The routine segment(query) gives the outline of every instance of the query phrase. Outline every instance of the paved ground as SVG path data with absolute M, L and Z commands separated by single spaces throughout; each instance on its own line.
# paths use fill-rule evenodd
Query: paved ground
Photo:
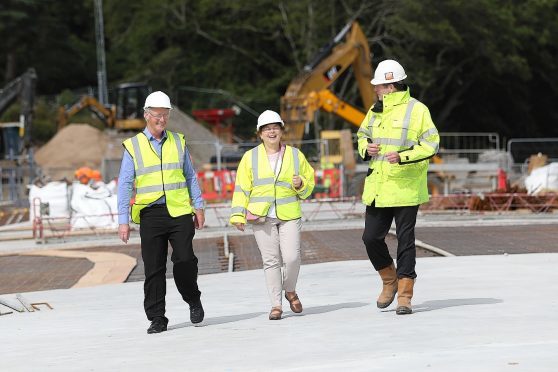
M 468 220 L 462 221 L 463 226 L 442 226 L 448 222 L 442 215 L 419 219 L 415 237 L 423 242 L 445 250 L 454 255 L 468 255 L 514 253 L 529 253 L 558 252 L 558 240 L 556 234 L 557 224 L 542 220 L 534 219 L 531 224 L 526 224 L 524 219 L 516 221 L 513 225 L 493 226 L 494 220 Z M 23 252 L 0 256 L 0 294 L 72 287 L 84 275 L 92 268 L 91 262 L 85 258 L 68 258 L 33 256 L 34 251 L 26 248 Z M 303 264 L 337 261 L 368 259 L 361 240 L 362 227 L 358 227 L 363 221 L 354 220 L 345 222 L 346 226 L 309 226 L 315 230 L 302 232 L 302 256 Z M 238 271 L 261 268 L 261 258 L 254 239 L 251 233 L 237 234 L 231 229 L 200 233 L 194 243 L 199 262 L 200 275 L 227 271 L 229 261 L 224 257 L 223 240 L 223 231 L 229 232 L 230 249 L 235 255 L 234 270 Z M 137 265 L 129 274 L 127 281 L 143 280 L 143 265 L 138 243 L 122 244 L 113 238 L 111 244 L 71 249 L 81 252 L 112 252 L 124 254 L 137 260 Z M 387 240 L 391 254 L 395 258 L 397 240 L 389 234 Z M 418 248 L 417 257 L 428 257 L 438 255 L 427 250 Z M 172 278 L 172 265 L 169 256 L 167 278 Z M 42 245 L 34 245 L 35 253 L 40 255 Z M 8 250 L 10 242 L 1 242 L 0 247 L 4 245 Z M 50 242 L 47 246 L 59 246 Z M 87 245 L 95 245 L 94 240 Z
M 2 371 L 147 371 L 172 370 L 233 371 L 393 371 L 401 370 L 446 372 L 555 371 L 558 362 L 557 299 L 551 294 L 558 293 L 558 254 L 519 254 L 513 255 L 419 258 L 417 264 L 420 274 L 413 299 L 415 314 L 407 316 L 395 316 L 393 305 L 382 312 L 373 305 L 375 296 L 380 289 L 379 278 L 366 260 L 334 262 L 303 266 L 298 290 L 306 311 L 297 316 L 287 310 L 282 321 L 267 321 L 268 304 L 261 270 L 204 275 L 199 278 L 207 317 L 202 327 L 192 327 L 185 304 L 181 301 L 172 280 L 168 280 L 167 315 L 171 321 L 169 331 L 158 335 L 146 335 L 147 322 L 141 309 L 142 287 L 141 282 L 26 293 L 26 298 L 32 302 L 48 301 L 55 309 L 29 313 L 16 313 L 0 317 Z

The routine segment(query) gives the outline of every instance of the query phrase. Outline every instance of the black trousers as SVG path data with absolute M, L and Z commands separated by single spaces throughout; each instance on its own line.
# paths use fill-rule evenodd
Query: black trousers
M 392 223 L 395 218 L 397 241 L 398 241 L 397 252 L 397 277 L 416 278 L 415 266 L 416 262 L 415 231 L 416 218 L 419 206 L 395 207 L 377 208 L 374 203 L 366 208 L 365 227 L 362 238 L 365 245 L 370 260 L 376 270 L 378 271 L 391 265 L 393 261 L 385 242 L 385 238 L 388 233 Z
M 141 251 L 145 269 L 144 298 L 144 307 L 147 317 L 150 321 L 157 317 L 164 317 L 165 313 L 166 278 L 166 267 L 169 241 L 172 247 L 171 261 L 173 262 L 173 273 L 176 286 L 184 301 L 190 304 L 199 300 L 201 295 L 197 285 L 198 267 L 198 260 L 194 253 L 192 243 L 195 232 L 192 214 L 176 217 L 170 217 L 166 205 L 156 205 L 142 210 L 141 215 L 140 235 L 141 239 Z

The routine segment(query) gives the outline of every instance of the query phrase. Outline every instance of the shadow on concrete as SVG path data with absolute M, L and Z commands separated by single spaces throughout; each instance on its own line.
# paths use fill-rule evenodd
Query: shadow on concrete
M 207 318 L 201 323 L 199 325 L 195 325 L 190 322 L 186 322 L 173 325 L 168 328 L 169 332 L 171 330 L 188 327 L 194 327 L 192 326 L 201 327 L 210 325 L 223 324 L 244 320 L 254 318 L 267 313 L 261 312 L 255 312 L 253 313 L 241 314 L 229 316 L 216 317 L 212 318 Z
M 413 306 L 413 313 L 422 312 L 442 309 L 445 308 L 462 306 L 479 305 L 492 304 L 501 303 L 504 301 L 500 299 L 490 298 L 465 298 L 463 299 L 456 299 L 436 300 L 426 301 L 421 304 Z
M 334 304 L 328 305 L 306 308 L 305 307 L 303 313 L 297 314 L 288 312 L 287 314 L 283 313 L 283 318 L 288 318 L 288 317 L 309 315 L 325 313 L 339 310 L 343 309 L 354 308 L 370 305 L 369 303 L 355 302 L 350 302 L 346 303 Z M 288 304 L 287 305 L 287 309 L 289 309 Z

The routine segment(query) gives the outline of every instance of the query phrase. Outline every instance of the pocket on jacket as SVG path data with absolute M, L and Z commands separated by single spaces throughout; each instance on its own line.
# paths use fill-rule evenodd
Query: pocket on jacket
M 391 164 L 390 166 L 389 177 L 395 179 L 415 179 L 421 177 L 425 174 L 427 163 L 423 161 L 415 163 L 407 164 Z

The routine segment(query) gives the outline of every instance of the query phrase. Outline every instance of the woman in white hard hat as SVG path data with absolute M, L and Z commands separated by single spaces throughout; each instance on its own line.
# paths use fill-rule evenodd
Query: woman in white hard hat
M 366 206 L 365 229 L 362 238 L 371 262 L 381 277 L 383 284 L 383 289 L 377 300 L 377 308 L 387 308 L 398 293 L 398 303 L 395 314 L 412 314 L 411 301 L 416 274 L 415 269 L 416 252 L 414 231 L 419 205 L 428 201 L 427 174 L 429 159 L 437 153 L 439 142 L 438 132 L 425 105 L 410 96 L 410 91 L 404 81 L 407 76 L 402 66 L 395 60 L 385 60 L 378 64 L 372 81 L 378 100 L 365 117 L 358 132 L 358 150 L 362 158 L 369 161 L 369 168 L 365 182 L 362 200 Z M 385 243 L 385 238 L 394 219 L 398 241 L 396 267 Z
M 272 308 L 269 316 L 269 320 L 280 320 L 282 315 L 282 291 L 285 290 L 285 297 L 289 302 L 291 310 L 296 313 L 303 312 L 302 304 L 296 292 L 296 286 L 301 262 L 300 249 L 301 211 L 300 199 L 305 199 L 311 195 L 314 187 L 314 171 L 301 151 L 291 146 L 286 146 L 281 143 L 284 127 L 284 123 L 279 114 L 268 109 L 259 116 L 257 126 L 257 135 L 262 140 L 262 144 L 246 152 L 238 166 L 232 203 L 230 223 L 243 232 L 247 223 L 251 224 L 258 247 L 261 253 L 267 286 Z

